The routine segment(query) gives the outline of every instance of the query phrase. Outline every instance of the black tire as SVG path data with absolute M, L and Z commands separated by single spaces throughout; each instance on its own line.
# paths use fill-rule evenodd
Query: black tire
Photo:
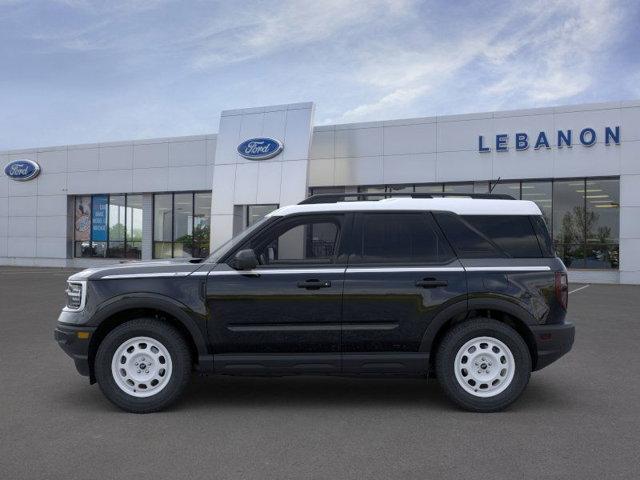
M 519 333 L 509 326 L 495 320 L 483 318 L 476 318 L 453 326 L 445 335 L 436 353 L 436 372 L 438 380 L 444 391 L 451 400 L 464 409 L 476 412 L 492 412 L 502 410 L 511 404 L 521 395 L 529 381 L 532 367 L 531 356 L 527 345 Z M 492 337 L 504 343 L 511 351 L 515 364 L 515 370 L 513 378 L 507 388 L 491 397 L 479 397 L 468 392 L 461 386 L 456 377 L 455 370 L 455 360 L 459 350 L 469 341 L 477 337 Z
M 132 320 L 120 325 L 107 334 L 100 344 L 98 348 L 95 360 L 95 373 L 96 379 L 104 395 L 114 404 L 125 411 L 133 413 L 148 413 L 158 411 L 165 408 L 177 400 L 185 388 L 190 378 L 192 367 L 191 355 L 187 344 L 181 333 L 172 326 L 160 320 L 149 318 L 141 318 Z M 172 369 L 166 384 L 158 393 L 148 397 L 140 398 L 126 392 L 118 386 L 112 374 L 111 363 L 116 350 L 126 341 L 139 336 L 149 337 L 162 343 L 171 357 Z

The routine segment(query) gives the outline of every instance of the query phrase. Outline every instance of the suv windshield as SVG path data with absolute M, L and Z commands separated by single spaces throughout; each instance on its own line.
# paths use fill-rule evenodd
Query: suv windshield
M 206 258 L 205 263 L 217 263 L 226 253 L 234 248 L 248 237 L 252 233 L 262 227 L 266 223 L 270 221 L 272 217 L 264 217 L 242 231 L 224 243 L 216 249 Z

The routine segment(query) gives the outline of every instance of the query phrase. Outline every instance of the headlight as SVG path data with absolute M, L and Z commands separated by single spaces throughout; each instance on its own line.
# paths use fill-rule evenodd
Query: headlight
M 86 282 L 68 281 L 67 284 L 66 294 L 67 296 L 67 303 L 66 307 L 68 310 L 72 310 L 76 311 L 81 310 L 84 308 L 86 297 Z

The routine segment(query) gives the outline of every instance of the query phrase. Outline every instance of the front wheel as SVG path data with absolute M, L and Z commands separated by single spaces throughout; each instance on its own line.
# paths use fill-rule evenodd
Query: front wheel
M 160 410 L 172 403 L 179 397 L 189 380 L 192 366 L 190 353 L 186 343 L 180 332 L 171 326 L 158 320 L 145 318 L 132 320 L 120 325 L 107 334 L 99 346 L 95 361 L 95 372 L 97 381 L 104 395 L 117 406 L 126 411 L 134 413 L 148 413 Z
M 436 371 L 438 379 L 446 394 L 456 403 L 467 410 L 479 412 L 489 412 L 502 410 L 512 403 L 521 395 L 529 380 L 532 366 L 530 352 L 522 337 L 511 327 L 495 320 L 480 318 L 467 321 L 455 326 L 445 334 L 436 354 Z

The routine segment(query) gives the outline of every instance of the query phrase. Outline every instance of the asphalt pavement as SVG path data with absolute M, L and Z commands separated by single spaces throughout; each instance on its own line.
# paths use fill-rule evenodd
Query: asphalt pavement
M 64 281 L 70 272 L 54 269 L 0 267 L 0 479 L 280 479 L 529 479 L 634 479 L 640 476 L 640 286 L 571 285 L 570 314 L 577 326 L 575 349 L 552 366 L 534 374 L 524 396 L 505 413 L 477 414 L 461 411 L 448 402 L 433 379 L 365 379 L 303 377 L 266 378 L 195 377 L 181 401 L 168 411 L 147 415 L 124 414 L 104 399 L 97 385 L 90 386 L 53 340 L 53 326 L 64 301 Z

